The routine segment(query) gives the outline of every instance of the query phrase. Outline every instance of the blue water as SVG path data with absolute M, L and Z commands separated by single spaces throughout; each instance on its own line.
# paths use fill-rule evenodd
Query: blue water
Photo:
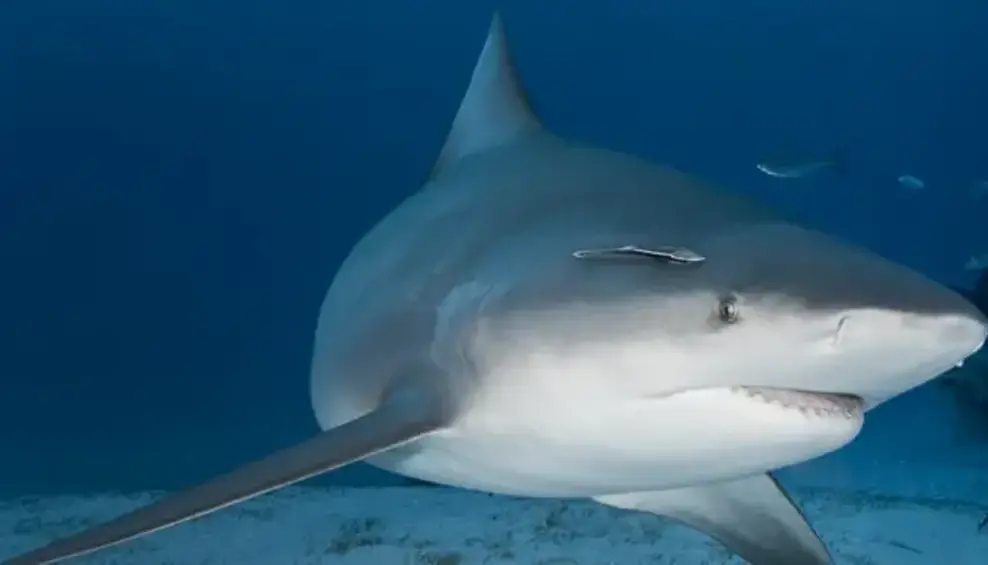
M 539 112 L 556 131 L 663 161 L 784 207 L 817 226 L 855 240 L 950 284 L 971 285 L 963 265 L 970 254 L 988 251 L 988 199 L 974 204 L 965 192 L 974 178 L 988 178 L 988 76 L 984 71 L 988 4 L 979 1 L 683 2 L 501 2 L 345 0 L 335 2 L 24 0 L 0 4 L 0 495 L 182 487 L 299 440 L 316 431 L 307 396 L 311 340 L 321 297 L 350 247 L 375 221 L 421 184 L 445 136 L 495 5 L 502 7 L 522 75 Z M 952 439 L 979 435 L 932 387 L 881 408 L 847 458 L 880 445 L 891 457 L 932 452 L 948 456 Z M 754 162 L 787 139 L 825 150 L 842 146 L 849 157 L 851 174 L 782 185 L 755 171 Z M 351 484 L 378 484 L 396 479 L 356 466 L 322 480 Z M 905 192 L 894 180 L 904 172 L 922 177 L 929 187 L 921 193 Z

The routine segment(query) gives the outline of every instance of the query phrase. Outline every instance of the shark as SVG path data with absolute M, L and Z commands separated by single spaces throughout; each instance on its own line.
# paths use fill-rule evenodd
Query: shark
M 772 472 L 839 449 L 857 437 L 868 411 L 952 368 L 985 344 L 986 318 L 958 293 L 869 250 L 808 227 L 761 203 L 665 165 L 556 135 L 537 116 L 518 77 L 501 19 L 495 15 L 447 137 L 426 183 L 374 226 L 353 248 L 327 290 L 315 328 L 310 391 L 315 417 L 323 431 L 310 439 L 206 482 L 4 562 L 8 565 L 45 565 L 98 551 L 198 517 L 357 461 L 441 485 L 526 497 L 590 499 L 626 511 L 655 514 L 696 528 L 754 565 L 819 565 L 833 562 L 830 552 Z

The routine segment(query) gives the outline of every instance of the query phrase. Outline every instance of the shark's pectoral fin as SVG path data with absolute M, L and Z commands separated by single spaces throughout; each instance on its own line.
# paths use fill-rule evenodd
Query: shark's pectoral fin
M 442 427 L 445 422 L 442 407 L 416 394 L 401 394 L 392 396 L 376 410 L 341 426 L 323 432 L 313 438 L 205 483 L 119 517 L 110 521 L 4 562 L 3 565 L 45 565 L 86 554 L 197 518 L 234 504 L 315 476 L 415 439 Z
M 772 476 L 765 474 L 731 481 L 677 489 L 602 496 L 594 499 L 604 504 L 624 509 L 645 511 L 668 517 L 688 525 L 709 535 L 753 565 L 820 565 L 831 564 L 832 560 L 826 548 L 798 508 Z

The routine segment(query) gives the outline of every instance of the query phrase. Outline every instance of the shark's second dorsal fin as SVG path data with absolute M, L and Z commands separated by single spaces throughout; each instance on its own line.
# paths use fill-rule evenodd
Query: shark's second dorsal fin
M 495 13 L 483 49 L 473 71 L 472 76 L 449 133 L 432 172 L 433 177 L 454 163 L 470 155 L 476 154 L 507 143 L 528 132 L 542 128 L 540 121 L 533 113 L 512 62 L 510 51 L 500 16 Z

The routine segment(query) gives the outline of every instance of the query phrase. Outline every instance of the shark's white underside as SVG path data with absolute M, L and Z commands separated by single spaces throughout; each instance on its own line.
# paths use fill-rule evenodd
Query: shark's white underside
M 609 494 L 666 489 L 760 473 L 810 459 L 839 448 L 859 434 L 864 413 L 856 400 L 832 396 L 740 388 L 719 388 L 685 391 L 665 397 L 634 399 L 576 392 L 564 386 L 548 386 L 550 381 L 503 388 L 480 400 L 456 424 L 410 444 L 371 458 L 369 462 L 401 474 L 444 484 L 514 495 L 545 497 L 589 497 Z

